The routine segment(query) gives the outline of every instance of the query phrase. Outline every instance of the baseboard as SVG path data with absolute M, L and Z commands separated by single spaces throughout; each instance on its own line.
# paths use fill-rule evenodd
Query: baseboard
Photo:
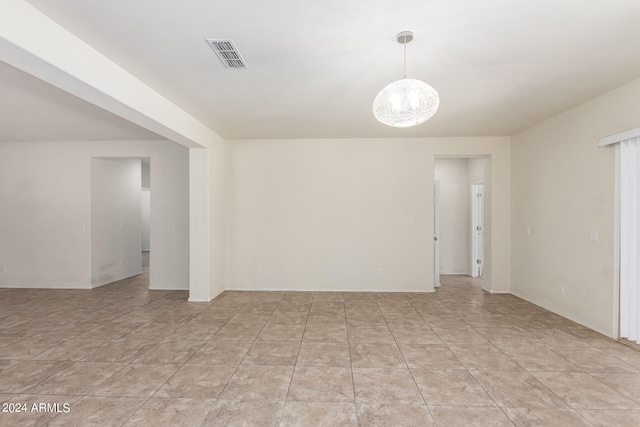
M 186 301 L 196 303 L 208 303 L 212 301 L 213 300 L 205 299 L 199 299 L 195 298 L 195 299 L 190 298 Z
M 151 290 L 156 291 L 189 291 L 189 288 L 165 288 L 150 287 L 147 289 Z
M 107 280 L 109 281 L 101 281 L 94 283 L 91 284 L 91 289 L 94 289 L 99 287 L 117 282 L 135 277 L 140 275 L 143 273 L 142 268 L 141 270 L 135 273 L 127 275 L 128 276 L 121 277 L 114 280 L 112 279 Z
M 384 289 L 338 289 L 316 288 L 311 289 L 307 288 L 231 288 L 226 288 L 225 291 L 230 291 L 239 292 L 243 291 L 252 292 L 268 291 L 273 292 L 330 292 L 375 293 L 432 293 L 436 290 L 406 290 L 400 289 L 396 290 Z
M 623 338 L 618 338 L 618 340 L 617 341 L 622 343 L 629 347 L 634 349 L 640 351 L 640 344 L 635 342 L 633 342 Z
M 601 334 L 613 339 L 617 339 L 617 337 L 613 337 L 611 331 L 608 332 L 587 323 L 583 321 L 567 315 L 547 306 L 543 304 L 538 303 L 534 301 L 530 298 L 525 296 L 518 292 L 512 291 L 510 293 L 515 296 L 526 301 L 542 308 L 553 313 L 572 321 L 588 328 Z
M 71 287 L 67 285 L 59 285 L 55 284 L 53 285 L 17 285 L 8 283 L 0 284 L 0 289 L 10 289 L 15 290 L 19 289 L 40 290 L 92 290 L 91 286 L 85 286 Z
M 501 291 L 495 291 L 491 289 L 488 289 L 482 288 L 483 291 L 488 292 L 491 294 L 507 294 L 511 295 L 511 291 L 507 290 Z

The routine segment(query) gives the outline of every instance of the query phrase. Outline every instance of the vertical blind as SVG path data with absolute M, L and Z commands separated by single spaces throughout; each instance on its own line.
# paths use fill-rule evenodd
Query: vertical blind
M 640 136 L 620 141 L 620 212 L 621 216 L 620 221 L 620 336 L 631 341 L 640 342 Z

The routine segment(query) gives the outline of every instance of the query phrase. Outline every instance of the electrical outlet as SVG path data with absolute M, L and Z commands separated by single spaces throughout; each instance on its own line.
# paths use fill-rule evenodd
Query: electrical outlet
M 331 275 L 333 276 L 337 276 L 337 269 L 335 268 L 334 267 L 331 271 Z
M 559 282 L 557 286 L 557 290 L 560 295 L 564 295 L 564 287 L 563 283 Z
M 384 268 L 380 267 L 378 270 L 378 275 L 380 276 L 384 276 Z
M 262 267 L 258 267 L 257 270 L 257 275 L 259 276 L 263 276 L 264 272 Z
M 590 240 L 593 241 L 598 241 L 598 231 L 596 230 L 592 230 L 590 233 Z

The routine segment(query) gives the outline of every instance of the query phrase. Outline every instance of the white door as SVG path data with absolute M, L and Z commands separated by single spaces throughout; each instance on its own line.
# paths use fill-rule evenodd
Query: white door
M 434 185 L 434 287 L 440 287 L 440 280 L 439 239 L 439 214 L 440 192 L 440 184 L 439 180 L 435 180 Z
M 483 183 L 472 184 L 471 192 L 472 198 L 472 233 L 472 277 L 483 277 L 483 238 L 484 234 L 483 211 L 484 186 Z

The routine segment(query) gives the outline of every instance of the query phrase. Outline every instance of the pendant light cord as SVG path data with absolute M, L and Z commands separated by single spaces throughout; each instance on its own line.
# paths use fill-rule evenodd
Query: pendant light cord
M 404 40 L 403 44 L 404 50 L 404 71 L 403 78 L 406 79 L 406 45 L 407 43 L 406 36 L 404 36 Z

